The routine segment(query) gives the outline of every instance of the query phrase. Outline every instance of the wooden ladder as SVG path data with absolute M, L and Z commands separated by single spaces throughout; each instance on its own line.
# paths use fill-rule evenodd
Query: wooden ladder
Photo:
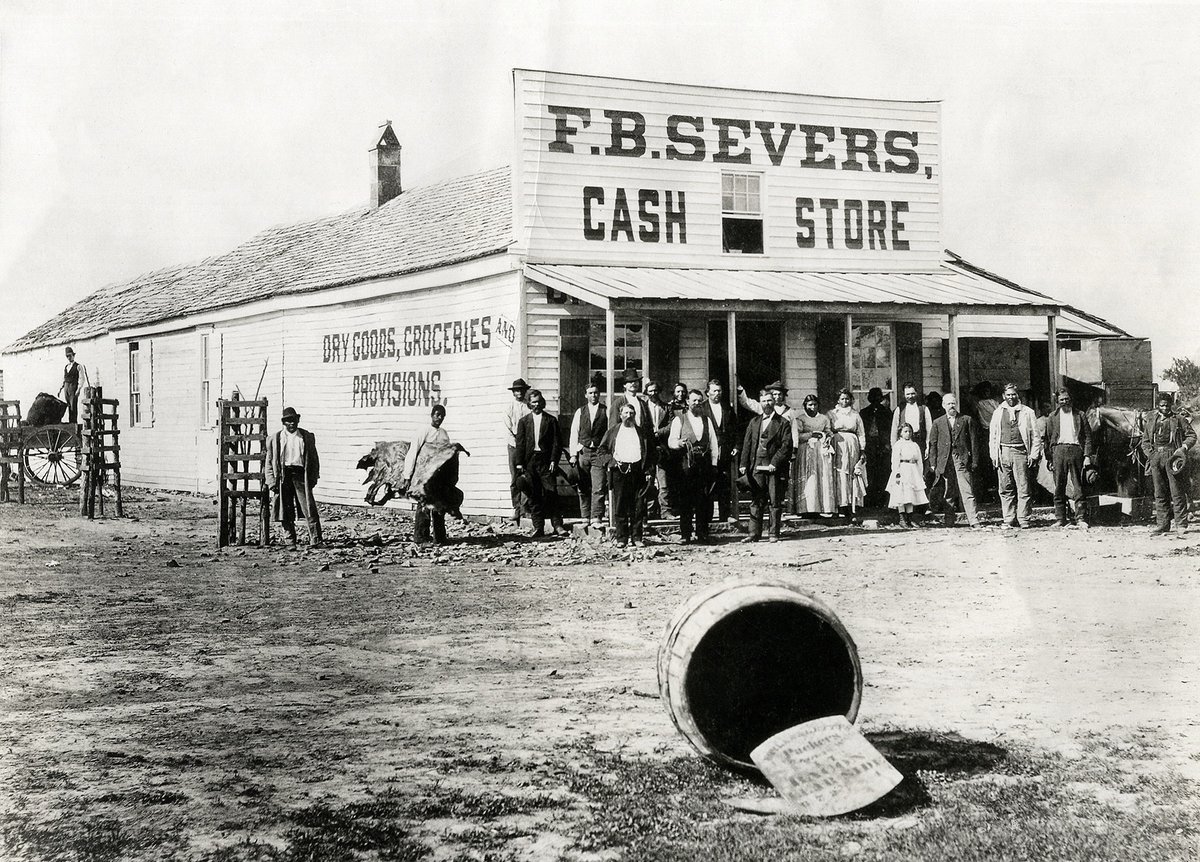
M 14 470 L 18 488 L 18 501 L 23 504 L 25 500 L 25 478 L 21 453 L 20 402 L 15 400 L 11 401 L 0 400 L 0 502 L 11 502 L 9 483 Z
M 98 498 L 100 515 L 104 516 L 104 502 L 103 487 L 111 481 L 115 489 L 116 517 L 123 517 L 119 432 L 117 428 L 118 399 L 103 399 L 101 387 L 89 387 L 84 390 L 81 430 L 82 472 L 82 485 L 80 501 L 80 514 L 90 519 L 95 518 Z
M 267 425 L 267 399 L 253 401 L 220 399 L 217 403 L 220 419 L 218 443 L 218 484 L 219 524 L 218 547 L 246 544 L 246 520 L 247 500 L 257 500 L 259 505 L 258 545 L 265 548 L 270 542 L 270 492 L 265 480 Z

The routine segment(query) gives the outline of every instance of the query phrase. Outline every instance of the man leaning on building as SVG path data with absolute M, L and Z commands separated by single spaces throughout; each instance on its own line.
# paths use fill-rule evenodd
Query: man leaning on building
M 1174 509 L 1174 525 L 1177 533 L 1186 533 L 1188 523 L 1188 450 L 1197 443 L 1195 431 L 1187 419 L 1173 413 L 1173 399 L 1169 393 L 1160 393 L 1157 399 L 1157 410 L 1147 417 L 1141 447 L 1149 459 L 1147 470 L 1152 479 L 1155 497 L 1156 523 L 1150 531 L 1153 536 L 1168 533 L 1171 522 L 1169 507 Z
M 604 528 L 608 489 L 606 464 L 600 453 L 599 448 L 608 427 L 606 406 L 600 401 L 600 391 L 597 383 L 593 382 L 585 389 L 585 404 L 576 410 L 572 421 L 568 446 L 569 463 L 577 470 L 577 487 L 582 518 L 593 528 Z
M 1002 530 L 1017 527 L 1024 529 L 1031 527 L 1032 503 L 1030 469 L 1040 459 L 1040 453 L 1035 447 L 1040 443 L 1034 430 L 1034 411 L 1020 403 L 1019 392 L 1015 384 L 1007 383 L 1003 390 L 1003 402 L 992 414 L 989 426 L 989 454 L 997 473 L 1002 510 Z
M 298 426 L 300 415 L 292 407 L 286 407 L 281 416 L 283 430 L 272 435 L 268 440 L 265 471 L 267 484 L 274 494 L 273 508 L 275 520 L 281 522 L 290 546 L 296 546 L 295 514 L 297 505 L 306 519 L 311 546 L 320 546 L 322 539 L 319 517 L 313 490 L 319 480 L 320 466 L 314 434 Z
M 1086 507 L 1082 475 L 1084 467 L 1090 465 L 1093 453 L 1089 424 L 1081 413 L 1073 409 L 1072 397 L 1066 389 L 1060 389 L 1057 394 L 1058 408 L 1047 418 L 1043 451 L 1054 481 L 1054 502 L 1057 527 L 1069 527 L 1067 500 L 1068 492 L 1074 504 L 1074 516 L 1076 525 L 1084 529 L 1088 528 Z

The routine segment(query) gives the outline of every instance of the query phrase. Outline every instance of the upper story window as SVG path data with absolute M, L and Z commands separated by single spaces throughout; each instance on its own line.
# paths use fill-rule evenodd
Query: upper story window
M 722 190 L 722 229 L 723 251 L 727 253 L 760 254 L 764 253 L 764 234 L 762 208 L 761 179 L 760 174 L 727 172 L 721 174 Z

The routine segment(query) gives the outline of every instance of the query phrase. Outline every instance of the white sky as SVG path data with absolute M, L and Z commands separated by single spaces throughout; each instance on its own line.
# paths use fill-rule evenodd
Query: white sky
M 1193 149 L 1200 134 L 1200 3 L 815 1 L 765 2 L 588 0 L 317 2 L 0 0 L 0 347 L 104 284 L 227 250 L 265 227 L 334 213 L 367 201 L 367 154 L 384 119 L 392 119 L 403 147 L 406 188 L 510 162 L 513 67 L 760 89 L 943 102 L 944 245 L 976 264 L 1104 317 L 1135 335 L 1152 337 L 1157 368 L 1176 356 L 1200 357 L 1200 161 Z

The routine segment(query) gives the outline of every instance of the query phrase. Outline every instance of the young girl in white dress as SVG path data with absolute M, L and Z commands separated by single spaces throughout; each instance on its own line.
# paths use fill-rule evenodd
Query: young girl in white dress
M 920 446 L 913 441 L 913 431 L 911 425 L 903 423 L 900 428 L 900 438 L 893 444 L 891 475 L 886 489 L 889 495 L 889 506 L 901 512 L 901 521 L 904 528 L 914 527 L 911 517 L 915 505 L 928 504 L 928 500 L 924 480 L 923 459 Z

